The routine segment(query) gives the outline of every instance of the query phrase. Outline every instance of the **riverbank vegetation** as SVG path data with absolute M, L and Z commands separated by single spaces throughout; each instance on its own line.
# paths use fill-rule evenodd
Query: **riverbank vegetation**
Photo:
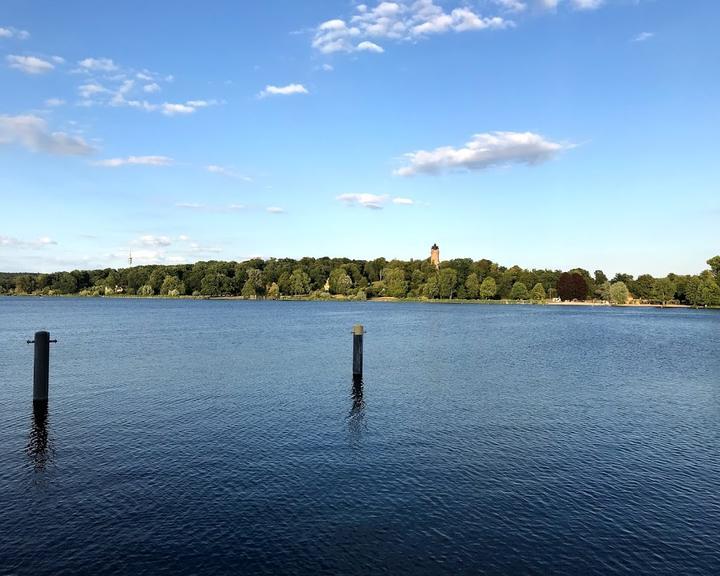
M 284 297 L 320 298 L 338 297 L 361 300 L 380 297 L 439 300 L 593 301 L 620 304 L 628 303 L 685 304 L 696 306 L 720 306 L 720 255 L 707 260 L 709 268 L 696 275 L 670 275 L 660 279 L 647 274 L 637 276 L 617 273 L 611 280 L 600 269 L 592 273 L 580 268 L 567 271 L 525 269 L 515 266 L 507 268 L 487 260 L 456 259 L 442 262 L 438 269 L 428 260 L 388 261 L 383 258 L 366 261 L 341 258 L 255 259 L 242 262 L 206 261 L 181 265 L 142 265 L 121 269 L 79 270 L 46 274 L 32 273 L 0 273 L 0 294 L 111 296 L 155 296 L 240 297 L 248 299 L 278 299 Z

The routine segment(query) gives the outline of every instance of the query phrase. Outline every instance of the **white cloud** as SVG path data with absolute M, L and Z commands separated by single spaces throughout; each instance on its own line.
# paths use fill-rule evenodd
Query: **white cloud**
M 268 85 L 257 95 L 261 98 L 273 95 L 275 95 L 309 94 L 308 90 L 301 84 L 294 84 L 296 83 L 283 86 Z
M 654 37 L 655 34 L 651 32 L 643 32 L 635 36 L 632 40 L 632 42 L 644 42 Z
M 372 42 L 368 41 L 362 41 L 357 45 L 356 50 L 359 51 L 365 51 L 379 53 L 383 53 L 384 49 L 380 46 Z
M 180 235 L 178 238 L 178 240 L 183 241 L 189 241 L 190 239 L 190 237 L 186 235 Z
M 171 239 L 167 236 L 157 236 L 148 234 L 139 237 L 139 239 L 134 243 L 138 243 L 144 246 L 159 247 L 166 247 L 171 245 L 172 243 Z
M 45 100 L 45 106 L 52 107 L 56 107 L 64 105 L 66 103 L 65 100 L 58 98 L 50 98 Z
M 378 195 L 366 193 L 355 194 L 351 193 L 345 193 L 347 194 L 342 194 L 336 197 L 336 199 L 349 205 L 359 205 L 371 209 L 382 209 L 384 205 L 389 199 L 388 195 Z
M 112 72 L 118 70 L 118 66 L 111 59 L 105 58 L 86 58 L 78 62 L 78 64 L 83 70 L 93 72 Z
M 44 247 L 57 245 L 58 242 L 46 236 L 40 237 L 35 240 L 29 241 L 8 236 L 0 235 L 0 248 L 6 247 L 19 248 L 39 249 Z
M 186 202 L 177 202 L 174 207 L 201 212 L 224 213 L 233 212 L 246 209 L 247 207 L 241 204 L 232 204 L 221 206 L 206 205 L 202 203 Z
M 573 7 L 577 10 L 594 10 L 602 6 L 605 0 L 571 0 Z
M 93 153 L 95 149 L 78 136 L 74 136 L 61 132 L 50 132 L 46 121 L 39 117 L 31 115 L 12 116 L 0 115 L 0 144 L 17 144 L 34 152 L 43 152 L 58 155 L 85 155 Z
M 31 56 L 7 55 L 6 60 L 10 67 L 32 75 L 42 74 L 52 70 L 56 67 L 50 62 L 37 57 Z
M 401 41 L 416 40 L 431 34 L 488 29 L 501 29 L 513 26 L 513 22 L 498 16 L 484 17 L 467 7 L 457 7 L 447 12 L 432 0 L 399 0 L 395 2 L 384 1 L 371 8 L 364 4 L 356 6 L 354 15 L 347 21 L 337 18 L 321 23 L 315 30 L 312 43 L 313 47 L 323 53 L 368 51 L 382 53 L 384 48 L 371 40 L 386 39 Z
M 524 11 L 527 9 L 527 5 L 525 1 L 521 0 L 494 0 L 495 3 L 505 10 L 511 12 L 515 12 L 515 13 Z
M 78 91 L 82 98 L 87 99 L 91 98 L 96 95 L 108 92 L 106 88 L 99 84 L 95 82 L 90 82 L 81 85 L 78 87 Z
M 172 75 L 163 76 L 145 69 L 138 71 L 131 68 L 123 67 L 107 58 L 87 58 L 78 62 L 79 68 L 73 71 L 83 73 L 88 76 L 78 87 L 79 94 L 82 99 L 78 104 L 84 106 L 104 106 L 133 108 L 147 112 L 158 112 L 167 116 L 189 115 L 200 109 L 220 104 L 216 99 L 195 99 L 184 102 L 153 102 L 147 100 L 148 96 L 162 91 L 163 83 L 173 81 Z
M 17 38 L 22 40 L 26 39 L 30 37 L 30 33 L 24 30 L 20 30 L 10 27 L 0 27 L 0 38 Z
M 164 156 L 130 156 L 123 158 L 115 158 L 100 160 L 92 163 L 97 166 L 114 168 L 129 165 L 160 166 L 169 166 L 174 164 L 174 159 Z
M 175 103 L 166 103 L 161 104 L 160 108 L 163 114 L 167 116 L 182 115 L 193 114 L 196 110 L 196 108 L 187 104 Z
M 390 202 L 395 205 L 405 206 L 414 205 L 414 200 L 404 197 L 391 197 L 388 195 L 379 195 L 367 193 L 345 193 L 335 198 L 349 206 L 359 206 L 374 210 L 378 210 L 382 209 Z
M 239 179 L 247 182 L 251 182 L 252 178 L 239 173 L 232 169 L 223 166 L 217 165 L 208 165 L 205 169 L 209 172 L 222 175 L 230 178 Z
M 334 70 L 334 67 L 330 64 L 325 63 L 325 64 L 322 65 L 321 68 L 323 71 L 330 72 Z
M 474 135 L 464 147 L 458 148 L 447 146 L 428 151 L 421 150 L 404 155 L 410 164 L 395 171 L 395 175 L 408 176 L 419 174 L 435 174 L 447 171 L 470 170 L 481 170 L 492 166 L 514 164 L 518 163 L 530 165 L 538 164 L 551 159 L 563 150 L 570 148 L 570 145 L 549 141 L 542 136 L 531 132 L 494 132 Z
M 285 213 L 285 210 L 282 208 L 274 206 L 270 206 L 272 207 L 267 207 L 266 210 L 268 213 L 275 214 L 280 214 Z

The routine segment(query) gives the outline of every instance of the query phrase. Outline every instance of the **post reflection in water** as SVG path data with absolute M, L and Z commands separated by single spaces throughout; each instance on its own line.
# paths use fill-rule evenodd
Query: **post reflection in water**
M 363 431 L 367 425 L 365 419 L 366 415 L 365 408 L 365 403 L 363 397 L 363 383 L 361 378 L 354 376 L 353 381 L 351 397 L 353 402 L 348 417 L 348 426 L 351 443 L 355 444 L 359 443 Z
M 48 402 L 37 401 L 33 403 L 33 412 L 30 432 L 26 451 L 31 461 L 35 472 L 43 472 L 52 461 L 53 455 L 53 451 L 48 433 Z

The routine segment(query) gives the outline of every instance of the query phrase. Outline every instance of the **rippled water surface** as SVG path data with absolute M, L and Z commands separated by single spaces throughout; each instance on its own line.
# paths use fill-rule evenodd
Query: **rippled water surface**
M 720 313 L 714 311 L 415 304 L 0 298 L 0 574 L 122 573 L 419 574 L 720 574 Z M 34 418 L 32 406 L 32 348 L 24 341 L 43 328 L 60 341 L 52 346 L 49 413 Z M 351 326 L 366 325 L 363 394 L 352 394 Z

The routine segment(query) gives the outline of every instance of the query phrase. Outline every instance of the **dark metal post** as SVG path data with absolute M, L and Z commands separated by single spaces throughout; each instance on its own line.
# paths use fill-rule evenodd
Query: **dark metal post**
M 34 341 L 28 341 L 28 343 L 34 343 L 34 366 L 33 389 L 33 402 L 48 402 L 49 362 L 49 344 L 57 340 L 50 340 L 50 334 L 46 331 L 40 331 L 35 333 L 35 337 Z
M 361 381 L 363 372 L 363 344 L 364 326 L 358 324 L 353 327 L 353 381 Z

